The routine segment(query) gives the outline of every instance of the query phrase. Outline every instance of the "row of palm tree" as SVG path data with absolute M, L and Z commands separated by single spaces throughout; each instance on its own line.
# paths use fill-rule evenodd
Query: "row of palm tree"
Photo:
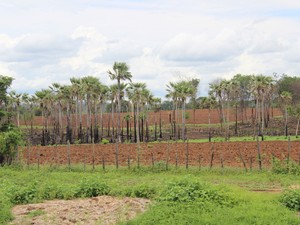
M 138 143 L 142 141 L 149 141 L 151 137 L 149 126 L 149 110 L 160 112 L 162 102 L 160 98 L 155 98 L 148 89 L 145 83 L 133 82 L 131 73 L 127 64 L 123 62 L 115 62 L 111 70 L 107 71 L 108 77 L 117 83 L 109 86 L 104 84 L 97 78 L 92 76 L 78 77 L 71 77 L 69 85 L 54 83 L 47 88 L 36 92 L 35 95 L 19 94 L 14 91 L 10 92 L 8 98 L 10 102 L 9 109 L 15 116 L 16 124 L 20 127 L 20 115 L 33 138 L 33 117 L 38 110 L 42 119 L 42 134 L 41 141 L 43 145 L 51 143 L 75 142 L 86 143 L 99 142 L 106 138 L 116 143 L 116 151 L 118 151 L 118 144 L 124 141 L 132 141 Z M 286 88 L 282 80 L 276 81 L 273 77 L 261 75 L 243 75 L 239 74 L 228 80 L 218 80 L 210 84 L 210 89 L 207 97 L 197 98 L 199 79 L 185 79 L 175 82 L 169 82 L 166 87 L 166 98 L 171 100 L 173 111 L 169 118 L 170 126 L 169 130 L 170 138 L 176 140 L 180 139 L 187 140 L 186 121 L 187 116 L 186 111 L 187 105 L 194 110 L 194 126 L 195 124 L 195 110 L 201 100 L 200 107 L 208 108 L 209 138 L 211 140 L 211 110 L 216 108 L 219 112 L 221 128 L 226 140 L 233 134 L 238 136 L 238 121 L 245 122 L 250 122 L 253 128 L 253 135 L 264 136 L 264 129 L 268 127 L 275 101 L 282 107 L 285 117 L 285 132 L 288 136 L 288 119 L 290 115 L 300 119 L 295 100 L 295 95 Z M 154 140 L 162 139 L 162 126 L 161 115 L 159 121 L 155 115 Z M 233 132 L 230 128 L 230 114 L 235 114 L 235 124 Z M 252 117 L 248 115 L 246 111 L 248 107 L 252 108 Z M 126 136 L 123 131 L 124 123 L 126 124 Z
M 9 92 L 10 106 L 10 111 L 15 114 L 16 125 L 20 127 L 20 111 L 22 107 L 26 128 L 30 125 L 30 137 L 33 137 L 33 117 L 36 111 L 39 111 L 42 119 L 42 130 L 41 141 L 42 145 L 53 143 L 75 142 L 84 143 L 100 142 L 104 137 L 115 143 L 118 149 L 118 143 L 126 140 L 135 142 L 146 141 L 150 140 L 148 117 L 148 111 L 153 109 L 156 113 L 160 110 L 161 98 L 155 98 L 147 88 L 145 83 L 135 83 L 131 81 L 132 76 L 126 63 L 122 62 L 115 62 L 112 71 L 108 70 L 108 74 L 111 80 L 115 80 L 116 84 L 108 86 L 102 83 L 98 78 L 91 76 L 86 76 L 81 78 L 71 77 L 69 85 L 64 85 L 57 83 L 53 83 L 48 88 L 37 91 L 34 95 L 22 94 L 18 94 L 14 91 Z M 155 140 L 162 136 L 161 123 L 161 118 L 160 123 L 159 136 L 157 133 L 157 122 L 155 125 Z M 124 138 L 123 129 L 123 121 L 127 126 L 126 138 Z M 25 117 L 26 112 L 30 112 L 30 116 Z M 106 113 L 108 108 L 110 111 L 110 115 Z M 125 114 L 124 118 L 120 116 Z
M 299 103 L 296 103 L 291 107 L 293 100 L 291 92 L 285 91 L 280 92 L 278 87 L 281 81 L 282 80 L 276 81 L 272 76 L 256 75 L 243 75 L 239 74 L 228 80 L 218 80 L 210 84 L 209 96 L 202 99 L 201 105 L 210 110 L 215 107 L 217 107 L 219 112 L 221 128 L 223 131 L 225 139 L 230 137 L 230 115 L 234 110 L 235 118 L 235 125 L 234 134 L 238 136 L 238 119 L 243 123 L 250 120 L 253 128 L 253 136 L 257 135 L 263 138 L 264 132 L 264 128 L 268 128 L 273 107 L 278 106 L 282 108 L 285 116 L 285 135 L 288 136 L 288 114 L 293 115 L 297 117 L 297 108 L 300 107 Z M 247 118 L 246 108 L 252 108 L 252 114 L 251 118 Z

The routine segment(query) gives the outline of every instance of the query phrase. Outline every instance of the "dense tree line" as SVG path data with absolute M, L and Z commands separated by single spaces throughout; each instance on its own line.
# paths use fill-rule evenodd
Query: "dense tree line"
M 101 82 L 97 77 L 87 76 L 79 78 L 74 77 L 70 78 L 70 84 L 64 85 L 57 83 L 53 83 L 46 89 L 39 90 L 33 95 L 23 94 L 12 91 L 8 93 L 1 93 L 1 98 L 5 99 L 5 106 L 18 127 L 21 119 L 24 121 L 29 133 L 28 138 L 32 140 L 36 132 L 32 122 L 35 115 L 41 115 L 42 121 L 40 143 L 43 145 L 59 143 L 99 143 L 104 139 L 116 143 L 116 152 L 118 148 L 118 143 L 127 141 L 135 143 L 160 140 L 163 136 L 160 110 L 170 110 L 168 134 L 168 138 L 176 140 L 180 139 L 185 140 L 187 136 L 186 120 L 188 116 L 185 109 L 193 109 L 193 116 L 195 125 L 195 110 L 199 108 L 209 109 L 208 118 L 208 124 L 210 124 L 210 112 L 214 109 L 218 110 L 222 132 L 227 140 L 232 135 L 239 135 L 238 123 L 250 123 L 253 130 L 253 135 L 259 135 L 263 137 L 265 129 L 269 127 L 273 107 L 279 107 L 283 110 L 285 125 L 285 134 L 288 135 L 288 121 L 290 117 L 297 118 L 298 125 L 296 131 L 297 136 L 300 117 L 300 78 L 283 75 L 281 77 L 260 75 L 247 75 L 237 74 L 231 79 L 216 80 L 210 84 L 208 96 L 204 97 L 198 97 L 199 79 L 195 78 L 180 80 L 176 82 L 169 82 L 166 87 L 166 100 L 154 97 L 145 83 L 134 82 L 128 65 L 123 62 L 115 62 L 111 70 L 106 73 L 116 83 L 109 86 Z M 155 111 L 155 127 L 149 128 L 149 111 Z M 229 119 L 231 114 L 235 114 L 235 125 L 233 129 Z M 252 109 L 250 118 L 246 111 Z M 209 140 L 211 137 L 211 129 L 209 125 Z

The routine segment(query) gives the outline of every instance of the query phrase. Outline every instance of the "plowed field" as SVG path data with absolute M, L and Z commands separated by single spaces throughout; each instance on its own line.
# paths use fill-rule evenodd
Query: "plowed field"
M 258 168 L 257 142 L 229 142 L 227 143 L 170 143 L 161 143 L 141 144 L 140 157 L 141 164 L 146 165 L 151 165 L 160 162 L 168 163 L 175 165 L 177 160 L 178 165 L 186 166 L 187 161 L 189 166 L 209 166 L 212 164 L 213 167 L 243 167 L 243 159 L 247 167 Z M 95 165 L 115 165 L 116 160 L 115 149 L 115 145 L 111 144 L 104 145 L 102 144 L 95 144 L 94 147 L 91 145 L 70 145 L 70 164 L 85 163 L 92 164 L 94 158 Z M 30 148 L 29 153 L 26 147 L 23 151 L 23 160 L 31 164 L 42 163 L 40 164 L 64 165 L 68 165 L 68 146 L 35 146 Z M 260 149 L 262 157 L 262 163 L 263 167 L 268 167 L 271 163 L 273 155 L 280 159 L 285 159 L 288 155 L 288 142 L 280 141 L 266 142 L 260 142 Z M 137 144 L 119 144 L 119 165 L 123 166 L 134 165 L 137 161 Z M 292 141 L 290 147 L 290 157 L 295 161 L 299 162 L 300 150 L 300 141 Z

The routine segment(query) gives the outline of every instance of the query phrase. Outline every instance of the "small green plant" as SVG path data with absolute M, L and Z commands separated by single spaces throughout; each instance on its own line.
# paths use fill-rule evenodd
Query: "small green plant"
M 108 144 L 109 142 L 110 141 L 104 138 L 101 140 L 102 145 L 103 144 Z
M 132 195 L 132 197 L 145 198 L 152 198 L 156 193 L 156 192 L 155 188 L 150 186 L 146 184 L 142 184 L 138 186 L 133 189 L 131 197 Z
M 106 184 L 102 183 L 92 180 L 83 179 L 79 184 L 79 186 L 75 191 L 74 197 L 93 197 L 102 195 L 106 195 L 109 193 L 110 189 Z
M 287 190 L 281 195 L 280 200 L 281 203 L 288 208 L 292 210 L 296 210 L 299 211 L 300 209 L 300 189 L 296 189 L 294 190 Z
M 38 209 L 33 211 L 32 211 L 27 214 L 27 215 L 29 218 L 33 218 L 38 216 L 46 214 L 44 213 L 46 212 L 40 209 Z
M 189 181 L 188 179 L 178 181 L 170 182 L 162 193 L 159 199 L 160 201 L 177 202 L 195 202 L 193 201 L 202 202 L 210 202 L 219 205 L 233 206 L 237 204 L 237 200 L 225 193 L 210 186 L 206 184 L 193 181 Z
M 35 185 L 30 185 L 32 186 L 16 189 L 12 189 L 11 197 L 10 202 L 14 204 L 26 204 L 32 202 L 37 196 L 37 190 Z

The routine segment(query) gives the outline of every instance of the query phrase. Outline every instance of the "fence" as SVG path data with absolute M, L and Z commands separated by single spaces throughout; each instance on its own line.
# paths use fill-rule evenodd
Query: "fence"
M 167 143 L 155 143 L 141 144 L 139 160 L 141 165 L 154 165 L 159 162 L 163 162 L 168 165 L 185 166 L 187 169 L 189 166 L 218 167 L 232 167 L 259 168 L 259 164 L 263 167 L 270 167 L 273 157 L 281 159 L 293 160 L 299 163 L 300 159 L 300 141 L 295 141 L 291 142 L 285 141 L 277 141 L 269 142 L 226 142 L 204 143 L 177 143 L 173 142 Z M 22 155 L 23 159 L 28 165 L 33 164 L 69 165 L 74 164 L 104 165 L 116 165 L 116 153 L 114 144 L 84 144 L 80 145 L 40 146 L 27 146 L 22 151 Z M 138 148 L 137 144 L 119 144 L 118 164 L 121 166 L 131 166 L 137 164 L 138 152 Z M 260 157 L 257 153 L 260 152 Z

